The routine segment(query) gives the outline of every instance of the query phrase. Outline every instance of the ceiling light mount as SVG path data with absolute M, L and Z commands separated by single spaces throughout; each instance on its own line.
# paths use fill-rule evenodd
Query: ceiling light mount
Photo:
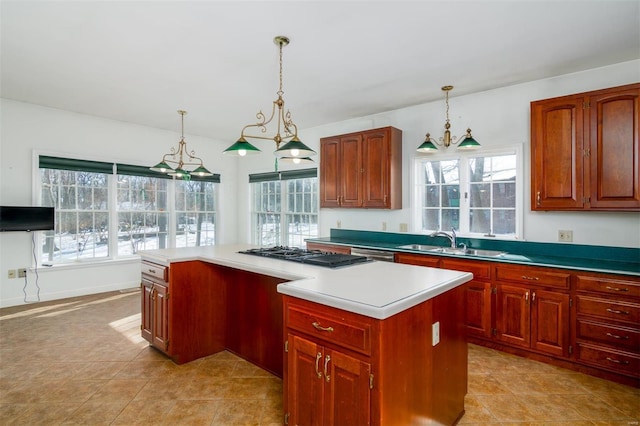
M 277 171 L 278 159 L 296 163 L 312 161 L 309 157 L 317 153 L 299 140 L 297 133 L 297 127 L 293 121 L 290 111 L 284 109 L 285 103 L 283 96 L 283 71 L 282 49 L 290 43 L 290 38 L 281 35 L 274 38 L 274 43 L 279 47 L 279 89 L 276 93 L 278 98 L 273 102 L 271 115 L 268 117 L 260 110 L 256 115 L 258 122 L 244 126 L 241 131 L 240 138 L 232 145 L 223 152 L 227 154 L 243 156 L 260 152 L 258 148 L 247 141 L 249 139 L 272 140 L 275 144 L 276 149 L 274 153 L 276 157 L 275 166 Z M 275 129 L 274 136 L 265 136 L 268 130 L 267 126 L 275 119 Z M 252 129 L 255 133 L 249 133 Z M 285 142 L 282 148 L 280 145 Z M 297 159 L 301 161 L 293 161 Z
M 471 129 L 468 128 L 464 137 L 460 140 L 455 136 L 451 136 L 449 114 L 449 93 L 454 87 L 451 85 L 446 85 L 440 89 L 445 92 L 446 116 L 446 121 L 444 126 L 445 130 L 443 137 L 440 137 L 438 141 L 430 137 L 430 133 L 426 133 L 425 140 L 417 149 L 417 151 L 425 153 L 435 153 L 438 149 L 436 145 L 444 147 L 445 149 L 452 145 L 458 145 L 458 149 L 469 150 L 477 149 L 481 145 L 471 136 Z
M 181 136 L 177 150 L 172 146 L 169 153 L 163 155 L 161 162 L 150 168 L 150 170 L 162 173 L 166 173 L 170 176 L 189 181 L 192 175 L 200 177 L 211 176 L 214 174 L 204 167 L 203 160 L 199 157 L 195 156 L 195 151 L 188 152 L 184 135 L 184 116 L 188 112 L 184 110 L 177 110 L 181 117 Z M 185 168 L 191 168 L 191 166 L 197 166 L 190 171 Z M 171 167 L 172 163 L 176 167 Z

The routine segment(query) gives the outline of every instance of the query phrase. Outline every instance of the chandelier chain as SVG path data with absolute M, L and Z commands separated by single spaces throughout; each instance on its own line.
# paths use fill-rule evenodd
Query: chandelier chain
M 279 88 L 278 95 L 281 97 L 283 94 L 283 54 L 282 52 L 283 48 L 283 44 L 281 41 L 279 44 Z

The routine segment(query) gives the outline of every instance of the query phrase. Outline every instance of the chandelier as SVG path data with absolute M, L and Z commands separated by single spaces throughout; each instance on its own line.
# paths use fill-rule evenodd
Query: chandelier
M 276 171 L 278 166 L 278 160 L 295 163 L 309 163 L 314 161 L 309 157 L 317 153 L 299 140 L 297 133 L 297 128 L 292 119 L 290 111 L 284 112 L 283 85 L 283 70 L 282 49 L 291 41 L 285 36 L 275 36 L 274 43 L 279 47 L 279 88 L 277 92 L 277 99 L 273 102 L 271 115 L 268 119 L 261 109 L 256 115 L 258 122 L 254 124 L 248 124 L 242 128 L 240 138 L 232 145 L 223 152 L 227 154 L 241 156 L 259 153 L 261 151 L 246 140 L 251 139 L 272 140 L 275 144 L 276 149 L 274 153 L 276 157 L 275 164 Z M 267 133 L 267 126 L 275 119 L 275 135 L 271 136 L 261 135 Z M 251 129 L 256 133 L 250 134 Z M 282 142 L 286 143 L 280 147 Z
M 446 100 L 446 119 L 444 136 L 439 138 L 439 142 L 432 138 L 428 132 L 426 135 L 425 140 L 416 150 L 423 153 L 432 153 L 437 151 L 438 149 L 436 145 L 446 148 L 453 144 L 458 144 L 458 149 L 468 150 L 472 150 L 480 147 L 480 144 L 472 137 L 470 128 L 469 127 L 463 139 L 456 141 L 458 138 L 455 136 L 451 136 L 449 114 L 449 92 L 454 88 L 450 85 L 442 86 L 441 90 L 445 92 Z
M 188 112 L 183 110 L 176 111 L 181 115 L 181 121 L 182 125 L 181 136 L 177 150 L 172 146 L 169 153 L 165 154 L 157 165 L 150 167 L 150 170 L 162 173 L 166 173 L 170 176 L 189 181 L 192 175 L 201 177 L 208 176 L 212 176 L 212 173 L 204 167 L 202 159 L 195 156 L 195 151 L 188 152 L 184 136 L 184 116 Z M 192 166 L 198 166 L 189 172 L 185 167 L 189 168 Z M 175 165 L 175 168 L 170 165 L 171 164 Z

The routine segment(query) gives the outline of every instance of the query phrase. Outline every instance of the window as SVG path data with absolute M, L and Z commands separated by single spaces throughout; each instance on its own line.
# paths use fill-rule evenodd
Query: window
M 454 158 L 436 159 L 421 157 L 416 159 L 415 199 L 417 208 L 415 212 L 418 231 L 429 232 L 440 230 L 449 231 L 452 227 L 464 235 L 511 238 L 519 237 L 520 216 L 522 211 L 521 199 L 517 196 L 520 171 L 518 149 L 511 149 L 482 155 L 471 153 Z
M 41 205 L 55 207 L 55 230 L 45 232 L 41 255 L 44 262 L 57 263 L 91 259 L 98 260 L 132 255 L 141 250 L 172 247 L 215 245 L 215 224 L 216 184 L 220 182 L 220 175 L 215 175 L 209 178 L 186 181 L 174 181 L 145 167 L 139 166 L 40 156 L 40 193 Z
M 216 191 L 216 187 L 214 183 L 200 180 L 194 180 L 186 181 L 176 181 L 176 191 L 175 202 L 177 218 L 176 225 L 176 247 L 194 247 L 215 244 L 215 221 L 216 213 L 215 209 Z
M 252 189 L 252 243 L 264 246 L 285 245 L 295 247 L 303 247 L 307 238 L 318 236 L 318 182 L 316 169 L 297 170 L 249 175 L 249 179 Z

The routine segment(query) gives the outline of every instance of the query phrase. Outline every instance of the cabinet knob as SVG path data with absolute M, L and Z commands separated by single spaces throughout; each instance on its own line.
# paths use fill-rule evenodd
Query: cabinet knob
M 529 291 L 527 291 L 524 296 L 525 300 L 528 301 L 529 299 Z

